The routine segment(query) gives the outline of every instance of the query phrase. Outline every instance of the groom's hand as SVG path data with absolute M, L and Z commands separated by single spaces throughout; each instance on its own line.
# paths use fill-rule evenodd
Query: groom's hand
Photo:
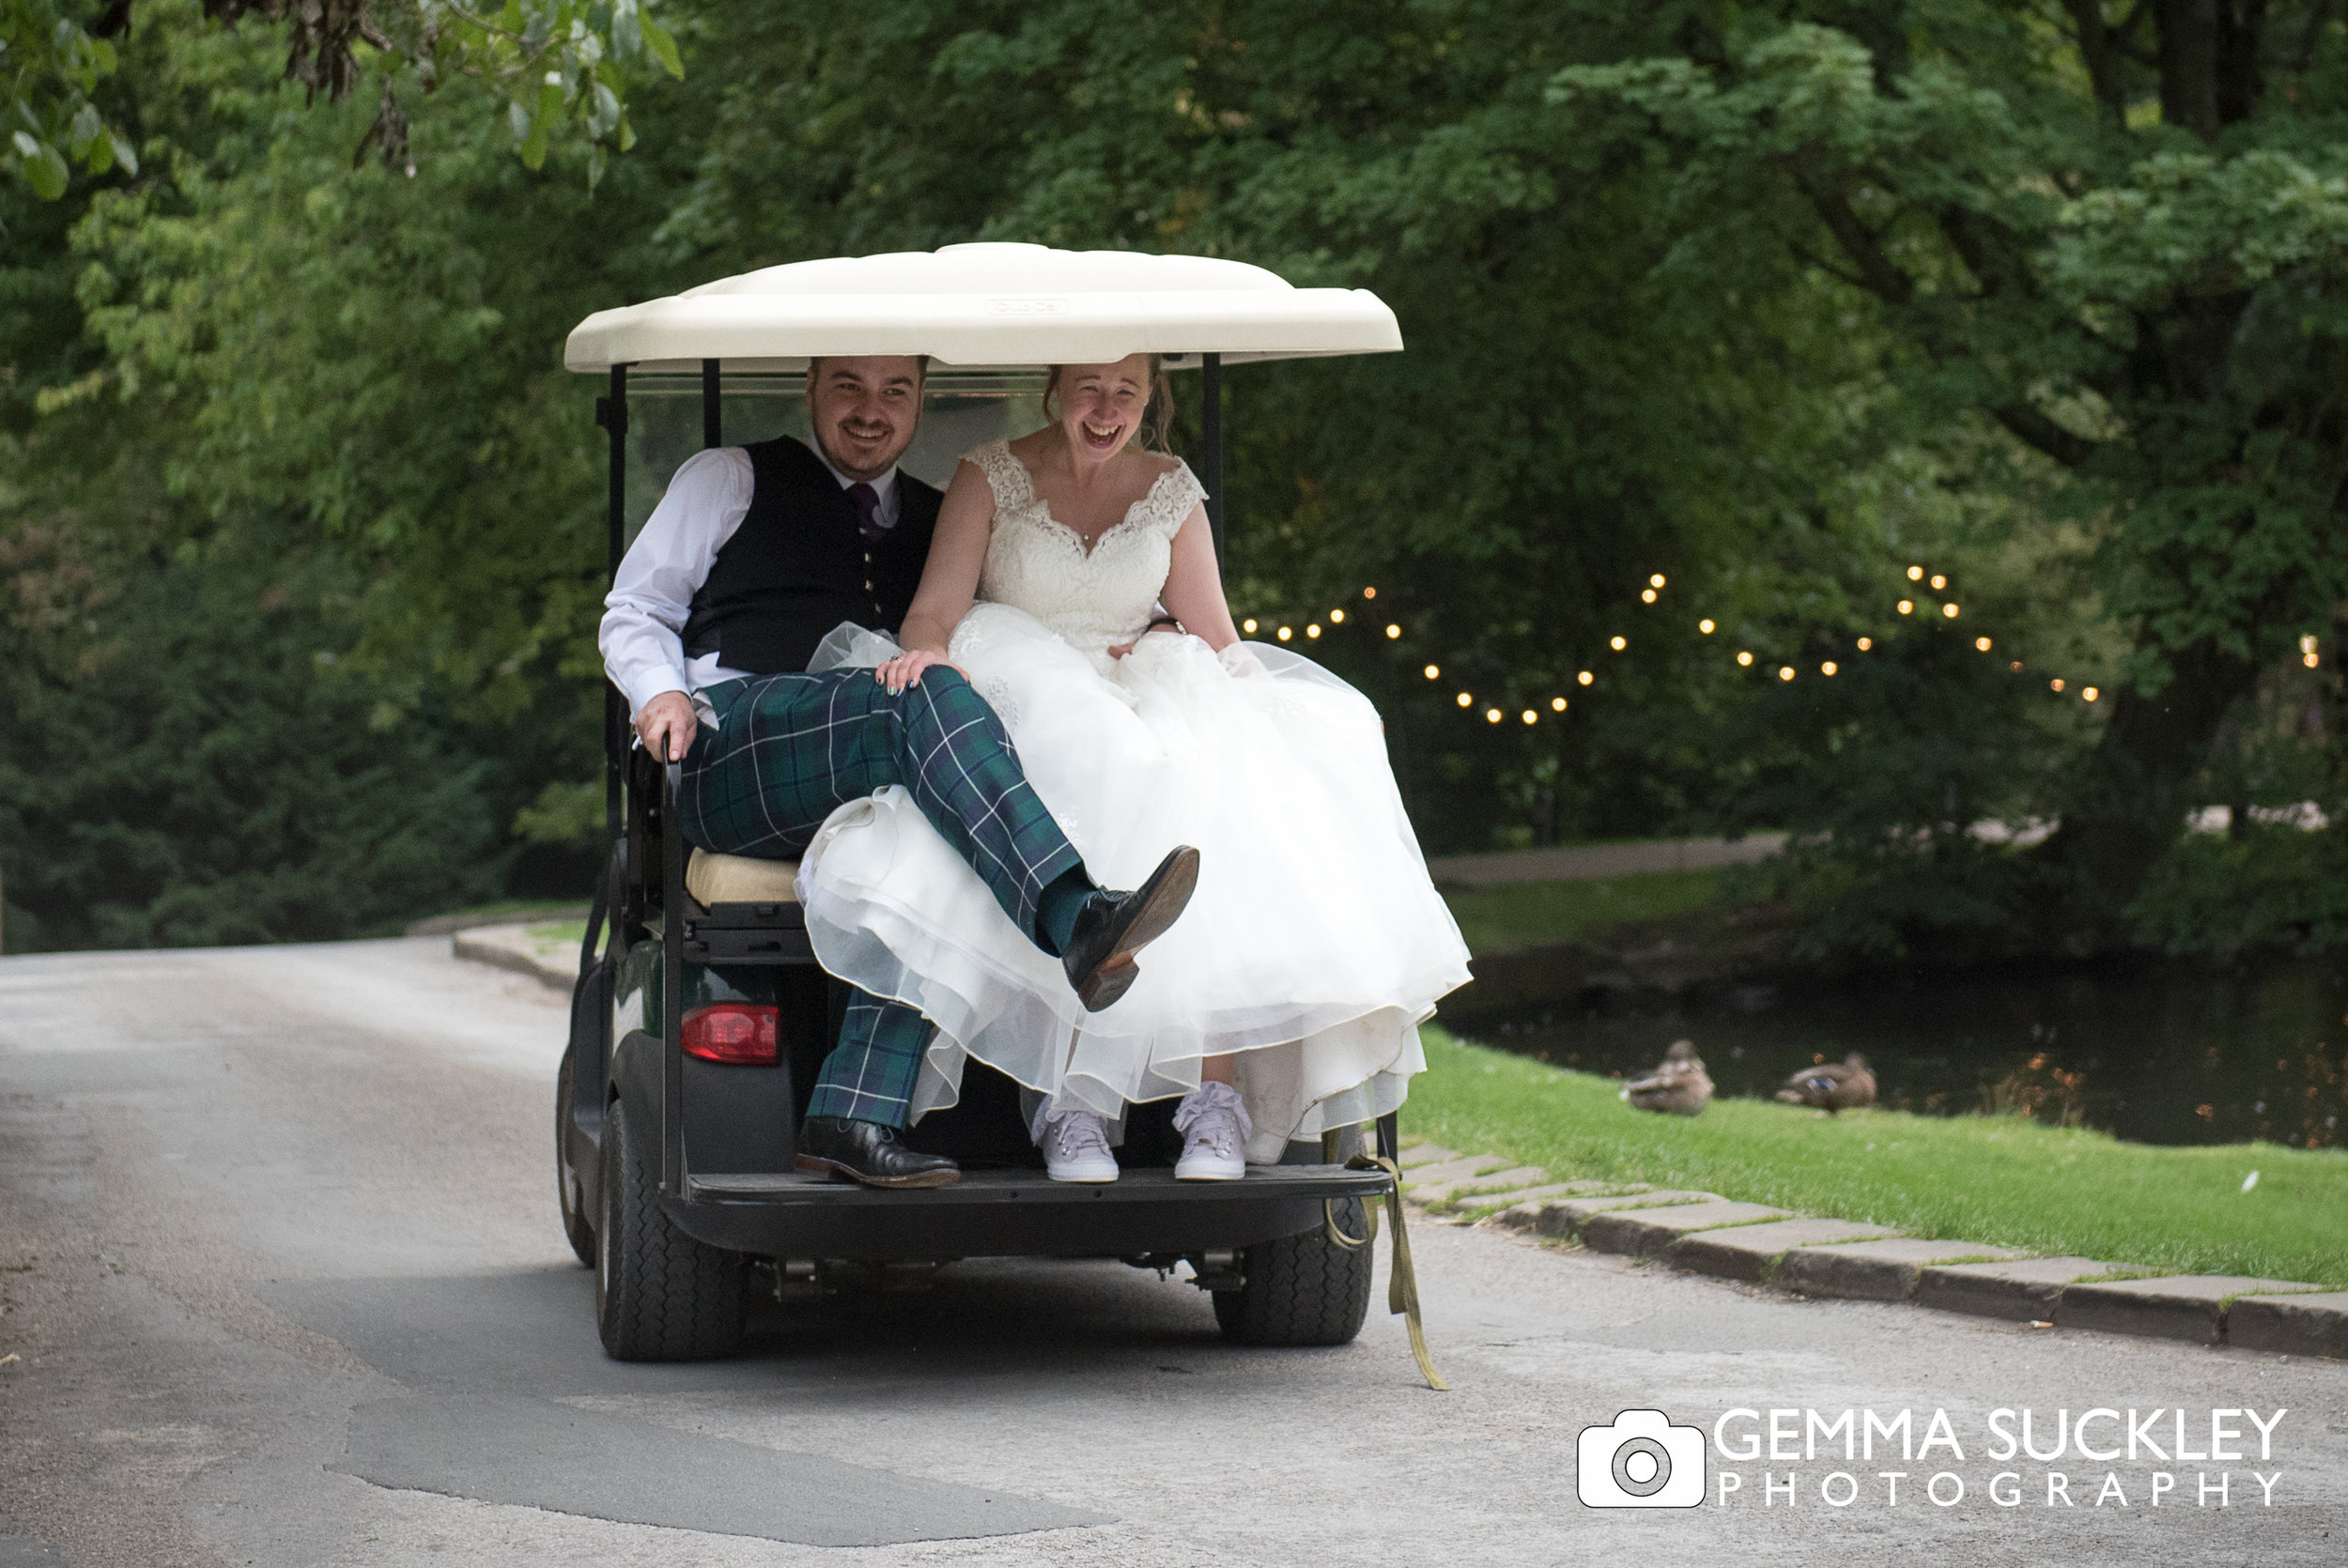
M 651 699 L 635 716 L 634 726 L 647 751 L 656 758 L 669 761 L 681 761 L 692 745 L 699 725 L 691 701 L 684 692 L 669 691 Z

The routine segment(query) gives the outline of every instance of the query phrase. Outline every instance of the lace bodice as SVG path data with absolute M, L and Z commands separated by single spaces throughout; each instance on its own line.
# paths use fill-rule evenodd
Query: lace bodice
M 1089 553 L 1081 536 L 1052 516 L 1024 465 L 999 438 L 965 454 L 987 477 L 996 501 L 996 517 L 980 576 L 979 598 L 1022 609 L 1088 653 L 1134 639 L 1144 630 L 1167 579 L 1172 539 L 1206 492 L 1182 462 L 1160 476 L 1121 519 L 1096 537 Z

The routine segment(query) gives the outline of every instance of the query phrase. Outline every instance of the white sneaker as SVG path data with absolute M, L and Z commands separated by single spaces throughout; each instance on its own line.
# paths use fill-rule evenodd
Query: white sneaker
M 1049 1178 L 1058 1182 L 1101 1184 L 1116 1182 L 1121 1173 L 1107 1140 L 1105 1121 L 1099 1115 L 1080 1109 L 1039 1116 L 1042 1126 L 1035 1142 L 1044 1154 Z
M 1238 1091 L 1228 1084 L 1208 1081 L 1185 1097 L 1177 1109 L 1173 1125 L 1184 1134 L 1184 1149 L 1174 1170 L 1178 1181 L 1238 1180 L 1245 1176 L 1245 1142 L 1253 1128 Z

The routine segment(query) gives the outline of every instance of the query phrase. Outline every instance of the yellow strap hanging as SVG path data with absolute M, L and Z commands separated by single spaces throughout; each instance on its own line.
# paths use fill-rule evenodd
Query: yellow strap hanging
M 1395 1161 L 1359 1153 L 1347 1162 L 1350 1169 L 1383 1168 L 1392 1178 L 1386 1196 L 1393 1235 L 1393 1255 L 1390 1270 L 1389 1313 L 1404 1315 L 1413 1354 L 1430 1390 L 1448 1392 L 1449 1386 L 1435 1370 L 1425 1338 L 1418 1296 L 1403 1217 L 1399 1168 Z M 1374 1222 L 1364 1241 L 1375 1236 Z M 1366 1206 L 1366 1213 L 1374 1217 L 1375 1208 Z

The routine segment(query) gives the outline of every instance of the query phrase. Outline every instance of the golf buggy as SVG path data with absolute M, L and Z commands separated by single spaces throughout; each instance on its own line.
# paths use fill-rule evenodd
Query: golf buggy
M 918 1121 L 905 1142 L 962 1161 L 958 1183 L 923 1191 L 880 1191 L 795 1170 L 795 1138 L 822 1059 L 836 1038 L 848 990 L 818 966 L 794 890 L 796 864 L 698 852 L 680 837 L 679 769 L 633 746 L 626 702 L 606 687 L 608 858 L 589 922 L 557 1091 L 556 1162 L 563 1222 L 579 1260 L 595 1268 L 600 1337 L 618 1360 L 700 1360 L 736 1350 L 752 1292 L 802 1292 L 836 1270 L 997 1255 L 1115 1258 L 1165 1271 L 1185 1263 L 1231 1342 L 1261 1345 L 1341 1345 L 1359 1333 L 1370 1295 L 1376 1201 L 1384 1198 L 1400 1248 L 1394 1117 L 1328 1131 L 1234 1182 L 1176 1183 L 1170 1102 L 1130 1108 L 1115 1184 L 1054 1184 L 1028 1139 L 1016 1084 L 974 1059 L 966 1063 L 958 1101 Z M 1400 349 L 1393 314 L 1367 291 L 1293 288 L 1267 271 L 1229 261 L 975 243 L 937 251 L 782 265 L 589 318 L 569 335 L 566 368 L 609 377 L 597 417 L 609 438 L 608 549 L 612 571 L 672 470 L 695 447 L 806 431 L 800 389 L 810 356 L 929 354 L 924 420 L 904 468 L 943 484 L 958 453 L 1039 412 L 1043 366 L 1158 352 L 1170 369 L 1201 374 L 1202 473 L 1218 555 L 1223 540 L 1219 374 L 1226 362 Z M 1402 1251 L 1391 1304 L 1403 1312 L 1410 1281 Z

